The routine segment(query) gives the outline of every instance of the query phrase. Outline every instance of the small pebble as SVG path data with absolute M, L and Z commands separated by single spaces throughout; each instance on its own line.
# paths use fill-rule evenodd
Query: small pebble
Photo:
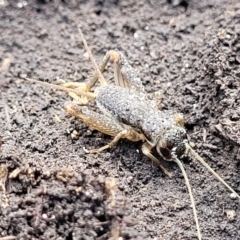
M 135 39 L 139 38 L 139 36 L 137 32 L 134 33 L 134 38 L 137 38 Z
M 235 211 L 233 210 L 228 210 L 227 212 L 226 210 L 227 217 L 229 220 L 233 220 L 235 215 Z
M 82 55 L 88 60 L 90 60 L 90 56 L 89 56 L 88 52 L 86 52 Z
M 22 8 L 23 6 L 24 5 L 20 2 L 18 3 L 17 4 L 18 8 Z
M 230 196 L 231 199 L 236 199 L 237 197 L 235 193 L 231 193 Z
M 75 130 L 71 133 L 71 137 L 73 140 L 77 140 L 79 137 L 79 133 Z
M 129 184 L 133 181 L 133 177 L 131 176 L 130 175 L 127 179 L 127 181 Z
M 89 153 L 89 149 L 88 151 L 84 146 L 83 149 L 85 153 Z

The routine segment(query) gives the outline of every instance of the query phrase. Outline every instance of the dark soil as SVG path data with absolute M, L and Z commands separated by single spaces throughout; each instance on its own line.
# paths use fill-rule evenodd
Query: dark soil
M 92 72 L 92 66 L 86 59 L 76 26 L 80 24 L 87 40 L 98 62 L 109 49 L 119 49 L 127 55 L 130 62 L 139 73 L 148 92 L 161 91 L 163 95 L 162 108 L 183 113 L 186 119 L 186 128 L 197 152 L 238 192 L 240 192 L 240 157 L 239 153 L 240 137 L 240 7 L 239 0 L 178 1 L 136 0 L 80 1 L 76 0 L 66 1 L 18 1 L 2 0 L 0 7 L 0 83 L 1 93 L 0 112 L 1 146 L 0 213 L 0 237 L 14 236 L 18 239 L 169 239 L 196 239 L 196 230 L 189 198 L 181 171 L 173 162 L 166 166 L 175 176 L 170 180 L 142 154 L 140 144 L 123 141 L 115 148 L 97 155 L 86 154 L 86 150 L 100 147 L 109 142 L 111 138 L 91 129 L 64 112 L 63 104 L 70 99 L 67 94 L 24 81 L 22 78 L 27 77 L 54 82 L 58 77 L 67 81 L 85 81 Z M 234 240 L 240 239 L 240 205 L 238 200 L 232 198 L 228 190 L 220 183 L 202 166 L 190 157 L 182 158 L 192 186 L 199 218 L 203 239 Z M 74 130 L 79 133 L 78 139 L 73 139 Z M 107 79 L 113 76 L 111 71 L 105 75 Z

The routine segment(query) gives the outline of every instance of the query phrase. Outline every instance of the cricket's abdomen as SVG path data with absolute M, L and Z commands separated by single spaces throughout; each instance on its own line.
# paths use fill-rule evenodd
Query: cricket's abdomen
M 108 85 L 100 87 L 98 95 L 96 99 L 97 105 L 104 114 L 109 114 L 113 117 L 115 117 L 118 121 L 133 127 L 137 129 L 142 132 L 153 146 L 155 146 L 158 139 L 165 130 L 168 129 L 173 122 L 162 112 L 158 111 L 156 107 L 155 101 L 151 101 L 147 99 L 144 93 L 140 93 L 133 89 L 129 89 L 114 85 Z

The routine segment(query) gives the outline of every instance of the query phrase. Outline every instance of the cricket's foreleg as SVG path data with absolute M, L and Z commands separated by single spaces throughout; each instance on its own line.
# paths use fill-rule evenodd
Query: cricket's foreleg
M 153 161 L 156 165 L 160 167 L 167 176 L 171 178 L 172 176 L 172 174 L 168 172 L 168 170 L 164 167 L 162 165 L 158 159 L 154 156 L 151 154 L 151 150 L 152 148 L 146 141 L 142 146 L 142 151 L 144 155 L 145 155 Z
M 130 140 L 131 141 L 140 141 L 140 140 L 144 141 L 145 137 L 140 133 L 139 133 L 133 129 L 126 126 L 118 122 L 113 118 L 100 114 L 89 109 L 85 106 L 81 107 L 71 102 L 72 103 L 69 103 L 65 104 L 65 109 L 69 114 L 74 116 L 89 126 L 107 135 L 113 136 L 115 137 L 112 142 L 101 148 L 96 150 L 92 150 L 91 152 L 94 153 L 98 153 L 104 150 L 112 147 L 116 145 L 118 141 L 122 138 L 126 138 Z

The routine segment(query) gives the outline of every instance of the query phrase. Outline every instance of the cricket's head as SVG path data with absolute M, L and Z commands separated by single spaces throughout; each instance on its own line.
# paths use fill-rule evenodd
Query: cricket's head
M 169 129 L 168 129 L 157 143 L 156 147 L 158 154 L 164 158 L 164 160 L 171 161 L 172 159 L 173 154 L 179 157 L 183 155 L 186 152 L 188 144 L 188 140 L 187 136 L 186 131 L 183 127 L 177 126 L 174 127 Z

